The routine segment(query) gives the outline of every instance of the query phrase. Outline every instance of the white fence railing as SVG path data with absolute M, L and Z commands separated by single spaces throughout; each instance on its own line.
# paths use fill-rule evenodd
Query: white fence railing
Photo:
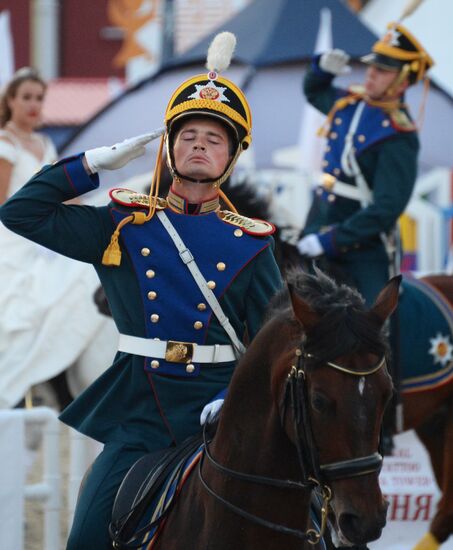
M 61 482 L 60 455 L 60 423 L 55 411 L 46 407 L 37 407 L 29 409 L 0 410 L 0 475 L 1 481 L 0 504 L 0 521 L 2 528 L 0 535 L 0 547 L 4 550 L 21 550 L 24 546 L 24 500 L 42 501 L 44 519 L 43 550 L 58 550 L 60 546 Z M 37 483 L 26 485 L 25 424 L 40 424 L 43 438 L 43 464 L 42 479 Z

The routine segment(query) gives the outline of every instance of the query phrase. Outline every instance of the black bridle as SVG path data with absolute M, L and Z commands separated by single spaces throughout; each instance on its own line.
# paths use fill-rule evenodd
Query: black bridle
M 203 432 L 205 449 L 199 462 L 198 473 L 200 481 L 207 492 L 226 507 L 247 520 L 281 533 L 288 534 L 307 541 L 311 544 L 317 544 L 323 536 L 326 527 L 331 491 L 328 483 L 334 480 L 366 475 L 380 471 L 383 459 L 379 451 L 364 457 L 343 460 L 326 464 L 320 464 L 313 433 L 308 404 L 308 392 L 306 382 L 306 359 L 312 356 L 297 348 L 296 353 L 296 365 L 292 365 L 287 377 L 280 407 L 280 415 L 284 425 L 288 407 L 292 408 L 297 453 L 302 475 L 302 481 L 285 480 L 243 473 L 226 467 L 216 461 L 209 450 L 209 443 L 206 436 L 206 423 Z M 225 499 L 213 490 L 207 483 L 202 474 L 203 461 L 205 456 L 213 467 L 227 476 L 250 483 L 287 489 L 312 489 L 320 487 L 323 503 L 321 510 L 321 525 L 318 533 L 314 528 L 303 531 L 271 522 L 248 512 Z M 356 371 L 332 362 L 325 362 L 326 365 L 347 374 L 357 376 L 368 376 L 380 370 L 385 364 L 384 356 L 377 364 L 363 371 Z

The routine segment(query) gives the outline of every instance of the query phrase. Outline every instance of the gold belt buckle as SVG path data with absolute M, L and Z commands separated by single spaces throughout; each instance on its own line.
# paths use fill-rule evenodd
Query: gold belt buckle
M 195 344 L 188 342 L 184 342 L 168 340 L 165 355 L 165 360 L 170 362 L 181 363 L 188 363 L 192 361 L 194 349 Z

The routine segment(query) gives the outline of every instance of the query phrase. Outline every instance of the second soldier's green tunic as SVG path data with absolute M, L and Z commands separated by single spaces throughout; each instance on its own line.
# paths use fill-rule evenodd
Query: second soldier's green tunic
M 372 196 L 372 202 L 364 207 L 360 202 L 335 193 L 335 188 L 321 187 L 317 189 L 302 235 L 317 234 L 330 262 L 346 274 L 347 280 L 358 288 L 370 304 L 389 278 L 389 257 L 382 240 L 382 235 L 390 235 L 410 199 L 416 180 L 419 143 L 415 128 L 404 108 L 386 108 L 366 101 L 352 141 L 355 157 Z M 340 98 L 350 97 L 333 115 L 327 138 L 327 144 L 323 164 L 324 172 L 346 184 L 356 187 L 355 178 L 345 173 L 344 158 L 345 141 L 356 111 L 364 101 L 361 95 L 332 86 L 333 75 L 321 70 L 318 63 L 319 58 L 315 58 L 304 80 L 304 92 L 309 102 L 322 113 L 328 114 Z

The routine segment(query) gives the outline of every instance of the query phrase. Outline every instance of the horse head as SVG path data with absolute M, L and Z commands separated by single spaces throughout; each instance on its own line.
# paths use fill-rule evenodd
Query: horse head
M 298 271 L 288 277 L 288 289 L 279 293 L 271 303 L 267 321 L 255 337 L 235 370 L 213 440 L 206 448 L 206 461 L 200 464 L 200 480 L 206 493 L 223 505 L 215 510 L 227 509 L 233 513 L 229 518 L 243 521 L 241 548 L 251 548 L 258 544 L 263 548 L 300 548 L 301 542 L 317 545 L 328 522 L 335 542 L 348 545 L 359 545 L 378 538 L 385 523 L 386 505 L 377 480 L 383 459 L 379 451 L 380 433 L 384 410 L 392 394 L 392 382 L 386 367 L 387 345 L 381 329 L 397 304 L 400 278 L 392 279 L 382 291 L 371 309 L 366 309 L 362 297 L 348 286 L 336 284 L 318 269 L 314 276 Z M 312 490 L 316 488 L 323 500 L 320 530 L 307 528 Z M 274 532 L 272 540 L 268 536 L 270 530 Z
M 301 469 L 305 480 L 313 480 L 320 488 L 323 495 L 325 509 L 330 508 L 329 521 L 334 542 L 344 544 L 362 544 L 378 538 L 385 524 L 387 505 L 380 490 L 378 477 L 382 462 L 379 447 L 381 427 L 385 407 L 392 394 L 392 382 L 386 367 L 387 346 L 381 330 L 397 304 L 400 277 L 393 278 L 381 292 L 372 308 L 367 311 L 359 294 L 344 285 L 338 286 L 329 278 L 318 271 L 316 275 L 297 274 L 288 285 L 294 320 L 290 347 L 286 346 L 282 356 L 275 361 L 277 366 L 274 383 L 278 386 L 279 409 L 286 433 L 297 449 Z

